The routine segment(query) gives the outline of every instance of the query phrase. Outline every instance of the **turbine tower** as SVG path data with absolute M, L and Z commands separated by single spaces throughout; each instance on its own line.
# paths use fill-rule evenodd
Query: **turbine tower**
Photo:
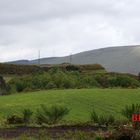
M 38 52 L 38 64 L 40 67 L 40 49 Z

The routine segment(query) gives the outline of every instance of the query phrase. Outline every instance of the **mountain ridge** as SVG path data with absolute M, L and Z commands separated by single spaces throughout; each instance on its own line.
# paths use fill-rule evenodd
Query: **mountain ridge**
M 69 63 L 71 62 L 73 64 L 93 64 L 97 63 L 102 65 L 102 66 L 106 68 L 107 71 L 112 72 L 120 72 L 125 73 L 138 74 L 140 71 L 140 45 L 133 45 L 129 46 L 118 46 L 103 48 L 91 50 L 74 54 L 70 56 L 57 57 L 41 58 L 40 60 L 40 64 L 56 64 Z M 7 63 L 18 64 L 38 64 L 38 59 L 34 59 L 36 60 L 22 60 L 9 62 Z

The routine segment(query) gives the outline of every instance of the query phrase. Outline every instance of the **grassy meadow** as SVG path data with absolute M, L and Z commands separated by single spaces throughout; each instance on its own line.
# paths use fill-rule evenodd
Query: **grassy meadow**
M 100 89 L 96 88 L 94 89 L 80 89 L 60 90 L 51 90 L 41 91 L 20 93 L 6 96 L 0 96 L 0 115 L 5 117 L 6 116 L 14 113 L 20 114 L 21 110 L 25 108 L 29 108 L 33 110 L 34 111 L 38 108 L 39 108 L 41 104 L 44 104 L 48 106 L 55 105 L 63 105 L 72 110 L 70 112 L 65 118 L 66 121 L 75 122 L 85 122 L 89 120 L 90 112 L 94 106 L 96 111 L 100 114 L 111 114 L 115 116 L 117 120 L 118 119 L 122 118 L 121 111 L 124 107 L 126 105 L 130 105 L 133 103 L 140 103 L 140 89 Z

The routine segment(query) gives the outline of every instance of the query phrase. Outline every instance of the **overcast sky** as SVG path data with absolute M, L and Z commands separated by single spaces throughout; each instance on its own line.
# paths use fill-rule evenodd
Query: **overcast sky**
M 104 47 L 124 45 L 140 44 L 140 4 L 140 0 L 0 0 L 0 62 L 21 59 L 33 59 L 37 58 L 38 50 L 41 50 L 41 57 L 63 56 L 75 53 Z

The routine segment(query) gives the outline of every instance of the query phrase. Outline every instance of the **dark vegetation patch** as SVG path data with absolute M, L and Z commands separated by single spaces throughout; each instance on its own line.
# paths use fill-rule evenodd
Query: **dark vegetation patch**
M 11 64 L 7 64 L 1 63 L 0 66 L 0 74 L 10 74 L 21 75 L 30 74 L 37 73 L 41 71 L 42 73 L 42 71 L 47 72 L 51 69 L 56 67 L 63 71 L 80 71 L 78 72 L 85 70 L 105 70 L 105 68 L 98 64 L 82 65 L 73 65 L 69 64 L 53 65 L 40 65 L 42 66 L 34 65 L 21 65 Z
M 0 74 L 5 74 L 3 75 L 8 74 L 13 74 L 17 75 L 30 74 L 37 72 L 41 71 L 39 70 L 41 69 L 37 66 L 33 65 L 22 65 L 8 64 L 2 64 L 1 62 L 0 67 Z
M 47 72 L 38 73 L 30 75 L 28 75 L 12 78 L 8 83 L 8 84 L 11 88 L 11 91 L 18 92 L 27 91 L 31 91 L 45 89 L 65 89 L 84 88 L 96 88 L 94 87 L 101 88 L 112 88 L 116 87 L 127 88 L 136 88 L 140 87 L 140 82 L 136 79 L 130 76 L 123 74 L 125 75 L 118 74 L 112 75 L 104 73 L 99 73 L 93 74 L 87 75 L 89 74 L 81 74 L 80 72 L 74 71 L 69 72 L 67 71 L 63 71 L 58 68 L 55 67 Z
M 130 128 L 124 128 L 126 127 L 119 128 L 116 130 L 105 130 L 101 127 L 91 126 L 78 126 L 74 125 L 76 126 L 66 126 L 60 127 L 62 126 L 57 127 L 45 128 L 18 128 L 4 129 L 0 129 L 0 136 L 4 138 L 6 140 L 11 137 L 12 140 L 138 140 L 140 139 L 139 132 L 140 131 L 135 131 L 134 129 Z M 16 139 L 12 139 L 13 137 L 14 138 Z
M 13 76 L 12 78 L 7 80 L 7 83 L 6 83 L 4 92 L 1 94 L 8 94 L 18 92 L 27 91 L 31 91 L 45 89 L 68 89 L 73 88 L 71 89 L 78 88 L 96 88 L 94 87 L 101 88 L 111 88 L 115 87 L 128 88 L 135 88 L 140 87 L 140 83 L 137 76 L 131 75 L 132 74 L 111 73 L 105 72 L 105 68 L 98 64 L 88 65 L 72 65 L 68 64 L 54 65 L 43 65 L 39 66 L 31 65 L 20 65 L 4 64 L 0 64 L 0 74 L 15 74 L 18 76 Z M 2 93 L 2 88 L 1 91 Z
M 0 95 L 6 95 L 10 93 L 10 86 L 6 84 L 6 83 L 2 76 L 0 76 Z

